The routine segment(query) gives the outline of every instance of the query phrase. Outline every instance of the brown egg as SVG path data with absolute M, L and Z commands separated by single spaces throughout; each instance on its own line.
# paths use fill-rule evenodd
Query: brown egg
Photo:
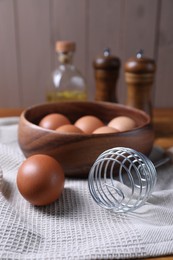
M 115 133 L 120 131 L 116 129 L 115 128 L 106 126 L 103 126 L 98 128 L 94 131 L 93 130 L 93 134 L 97 134 L 108 133 Z
M 96 129 L 102 126 L 104 126 L 104 124 L 100 119 L 96 117 L 91 115 L 86 115 L 88 116 L 84 116 L 80 118 L 76 121 L 74 125 L 81 129 L 84 133 L 89 134 L 90 134 Z
M 135 121 L 131 118 L 129 117 L 123 116 L 119 116 L 111 120 L 108 124 L 109 127 L 112 127 L 117 129 L 122 132 L 123 131 L 125 131 L 132 130 L 136 125 Z
M 65 116 L 62 114 L 56 113 L 53 113 L 49 114 L 43 118 L 42 119 L 39 123 L 39 127 L 40 126 L 44 128 L 54 130 L 63 125 L 67 124 L 71 124 L 70 120 Z
M 34 205 L 46 205 L 51 203 L 60 197 L 64 187 L 64 172 L 60 164 L 53 158 L 47 155 L 38 154 L 32 156 L 25 160 L 19 168 L 17 176 L 17 180 L 16 180 L 19 191 L 24 198 L 28 201 Z
M 66 124 L 66 125 L 61 126 L 55 130 L 60 133 L 69 133 L 78 134 L 82 134 L 83 132 L 83 131 L 74 125 L 70 124 Z

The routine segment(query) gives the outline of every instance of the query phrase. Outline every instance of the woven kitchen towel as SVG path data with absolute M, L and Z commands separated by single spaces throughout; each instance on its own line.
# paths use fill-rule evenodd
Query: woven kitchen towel
M 89 193 L 87 180 L 78 180 L 66 179 L 64 192 L 58 201 L 44 207 L 39 207 L 33 206 L 23 198 L 17 190 L 16 181 L 16 176 L 18 168 L 24 159 L 25 159 L 17 143 L 17 127 L 18 119 L 10 118 L 1 120 L 0 129 L 0 163 L 3 173 L 2 191 L 0 193 L 0 259 L 52 259 L 91 259 L 112 259 L 141 258 L 149 256 L 153 256 L 169 254 L 173 254 L 173 165 L 170 163 L 158 169 L 158 180 L 156 188 L 148 202 L 133 213 L 115 214 L 101 208 L 93 201 Z

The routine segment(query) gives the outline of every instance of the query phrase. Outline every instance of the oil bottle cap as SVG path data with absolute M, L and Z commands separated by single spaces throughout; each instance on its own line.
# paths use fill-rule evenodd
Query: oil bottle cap
M 106 48 L 104 51 L 103 55 L 102 56 L 98 56 L 93 62 L 93 67 L 96 69 L 103 69 L 107 70 L 105 69 L 112 70 L 110 69 L 116 70 L 116 69 L 118 70 L 120 66 L 120 59 L 118 57 L 112 56 L 109 48 Z
M 55 45 L 55 48 L 56 52 L 68 52 L 70 51 L 74 52 L 76 47 L 76 46 L 75 42 L 69 41 L 57 41 Z
M 133 57 L 129 58 L 125 64 L 125 72 L 140 74 L 147 73 L 154 73 L 156 69 L 155 61 L 153 59 L 147 58 L 144 57 L 143 52 L 141 49 L 137 54 L 136 57 Z

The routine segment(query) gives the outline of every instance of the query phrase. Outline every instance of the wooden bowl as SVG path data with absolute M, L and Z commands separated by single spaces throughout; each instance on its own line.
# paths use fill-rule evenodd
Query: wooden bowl
M 154 135 L 151 123 L 150 118 L 145 112 L 119 104 L 104 102 L 62 102 L 58 103 L 48 103 L 34 106 L 27 109 L 21 114 L 18 131 L 18 139 L 21 149 L 26 157 L 28 157 L 34 154 L 46 154 L 51 156 L 58 160 L 64 169 L 66 176 L 73 177 L 85 177 L 87 176 L 92 165 L 98 156 L 105 150 L 115 147 L 127 147 L 132 148 L 147 155 L 149 155 L 153 145 Z M 130 117 L 136 121 L 136 128 L 129 131 L 117 133 L 95 134 L 62 134 L 52 130 L 47 130 L 37 125 L 45 115 L 56 112 L 64 114 L 70 119 L 72 123 L 82 116 L 87 115 L 93 115 L 98 117 L 106 124 L 112 119 L 117 116 L 121 116 L 121 115 Z

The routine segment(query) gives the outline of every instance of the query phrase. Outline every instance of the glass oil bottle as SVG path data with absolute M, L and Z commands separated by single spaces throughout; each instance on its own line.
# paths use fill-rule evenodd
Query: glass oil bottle
M 74 53 L 76 48 L 76 46 L 75 42 L 67 41 L 57 41 L 55 46 L 55 50 L 57 54 L 58 58 L 59 65 L 57 69 L 53 72 L 52 77 L 52 89 L 48 91 L 47 97 L 47 101 L 49 102 L 66 101 L 86 101 L 87 99 L 87 88 L 86 81 L 79 70 L 76 67 L 73 62 Z

